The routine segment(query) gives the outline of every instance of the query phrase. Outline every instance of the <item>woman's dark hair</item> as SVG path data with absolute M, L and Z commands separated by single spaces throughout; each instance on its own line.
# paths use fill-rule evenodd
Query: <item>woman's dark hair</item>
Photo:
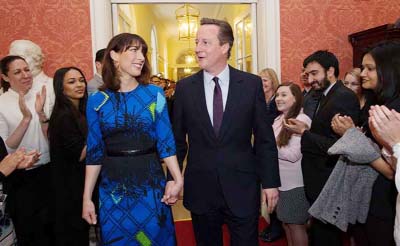
M 145 61 L 140 75 L 135 79 L 141 84 L 148 84 L 151 72 L 150 65 L 147 56 L 148 47 L 146 43 L 143 38 L 138 35 L 129 33 L 122 33 L 113 37 L 110 41 L 106 49 L 104 56 L 102 72 L 102 76 L 104 83 L 99 89 L 102 90 L 109 89 L 113 91 L 118 91 L 120 88 L 120 81 L 117 68 L 115 65 L 110 53 L 113 51 L 119 53 L 124 52 L 133 46 L 141 47 L 142 51 Z
M 386 41 L 379 43 L 367 52 L 364 56 L 367 54 L 371 55 L 375 62 L 378 79 L 377 87 L 374 90 L 376 94 L 377 98 L 379 104 L 386 104 L 399 97 L 400 95 L 400 42 L 396 41 Z
M 64 78 L 67 72 L 71 70 L 76 70 L 81 74 L 84 79 L 85 85 L 87 85 L 86 79 L 83 73 L 79 68 L 75 67 L 65 67 L 57 70 L 54 75 L 53 82 L 55 97 L 55 102 L 53 110 L 50 118 L 49 127 L 49 138 L 53 132 L 63 130 L 61 129 L 56 129 L 57 125 L 55 123 L 56 119 L 65 113 L 74 115 L 77 123 L 81 131 L 82 131 L 85 135 L 87 131 L 85 114 L 86 110 L 86 104 L 88 96 L 87 90 L 85 89 L 84 97 L 79 100 L 79 104 L 78 109 L 73 105 L 71 101 L 64 93 Z
M 6 56 L 0 60 L 0 70 L 1 74 L 7 75 L 9 71 L 9 68 L 10 64 L 16 60 L 22 60 L 26 62 L 26 61 L 23 57 L 14 55 L 8 55 L 10 56 Z M 9 89 L 10 85 L 10 84 L 1 77 L 0 84 L 1 85 L 0 88 L 3 88 L 4 93 L 5 92 Z
M 288 113 L 285 117 L 285 120 L 292 118 L 296 118 L 300 112 L 302 107 L 303 102 L 303 98 L 302 93 L 300 87 L 296 84 L 292 82 L 285 82 L 278 86 L 277 90 L 281 87 L 286 86 L 288 87 L 295 98 L 295 102 L 291 108 L 290 108 Z M 278 136 L 277 137 L 276 142 L 278 147 L 282 147 L 287 145 L 293 133 L 284 128 L 282 128 Z

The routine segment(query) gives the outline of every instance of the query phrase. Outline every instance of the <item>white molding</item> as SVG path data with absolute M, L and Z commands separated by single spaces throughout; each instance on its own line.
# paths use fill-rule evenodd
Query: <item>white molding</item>
M 259 52 L 257 42 L 257 29 L 258 31 L 257 24 L 257 5 L 254 3 L 252 3 L 251 6 L 251 19 L 252 25 L 251 42 L 252 62 L 252 72 L 253 74 L 257 74 L 259 69 L 258 68 L 258 56 Z
M 95 57 L 95 53 L 100 49 L 105 48 L 112 37 L 112 23 L 111 4 L 110 0 L 90 0 L 90 14 L 92 37 L 92 49 L 93 57 Z M 94 61 L 93 62 L 94 71 L 96 71 Z
M 280 82 L 281 76 L 281 68 L 280 35 L 280 0 L 259 0 L 257 5 L 257 15 L 258 43 L 258 69 L 260 70 L 267 67 L 275 69 Z

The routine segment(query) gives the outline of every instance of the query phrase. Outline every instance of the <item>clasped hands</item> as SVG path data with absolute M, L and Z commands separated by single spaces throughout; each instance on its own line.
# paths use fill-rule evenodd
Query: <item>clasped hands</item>
M 299 135 L 303 135 L 304 131 L 309 130 L 309 126 L 305 123 L 302 121 L 295 119 L 291 118 L 283 121 L 283 127 L 288 130 L 294 133 Z
M 24 169 L 28 168 L 32 166 L 40 159 L 40 155 L 41 155 L 38 151 L 34 150 L 28 152 L 23 148 L 19 149 L 13 153 L 8 154 L 0 163 L 0 168 L 4 175 L 7 176 L 16 169 Z
M 351 117 L 350 116 L 342 115 L 338 113 L 332 118 L 331 125 L 332 128 L 335 133 L 341 136 L 349 129 L 355 127 L 355 125 Z M 361 130 L 363 129 L 358 128 Z
M 171 180 L 173 181 L 168 181 L 166 184 L 164 195 L 162 199 L 161 198 L 161 202 L 163 202 L 167 205 L 174 205 L 178 200 L 179 199 L 179 195 L 183 187 L 183 181 L 175 181 Z
M 384 106 L 380 106 L 376 105 L 371 107 L 369 111 L 369 124 L 371 132 L 375 139 L 384 146 L 387 150 L 392 151 L 392 146 L 400 142 L 400 113 L 399 113 L 393 109 L 391 110 Z

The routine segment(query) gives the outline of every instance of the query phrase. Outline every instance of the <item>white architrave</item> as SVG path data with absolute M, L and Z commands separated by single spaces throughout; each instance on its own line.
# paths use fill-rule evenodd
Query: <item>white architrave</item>
M 112 19 L 111 0 L 90 0 L 90 15 L 91 25 L 92 47 L 92 53 L 94 58 L 97 51 L 98 50 L 106 47 L 109 41 L 112 37 Z M 95 63 L 93 58 L 93 67 L 95 72 Z

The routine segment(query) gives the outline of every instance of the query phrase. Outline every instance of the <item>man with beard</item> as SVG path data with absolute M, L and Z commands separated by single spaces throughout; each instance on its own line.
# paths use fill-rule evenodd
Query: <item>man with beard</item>
M 302 135 L 301 144 L 301 149 L 303 154 L 302 163 L 303 176 L 306 194 L 307 198 L 311 204 L 316 200 L 330 175 L 337 161 L 338 156 L 328 156 L 327 151 L 336 141 L 340 137 L 331 129 L 331 120 L 337 114 L 350 116 L 355 123 L 358 122 L 359 112 L 359 102 L 355 94 L 349 89 L 344 86 L 342 82 L 337 79 L 339 74 L 339 66 L 338 61 L 333 53 L 326 51 L 317 51 L 305 59 L 303 63 L 309 82 L 314 90 L 322 92 L 314 116 L 310 130 L 303 122 L 293 119 L 289 119 L 285 127 L 298 134 Z M 323 222 L 313 218 L 310 239 L 311 245 L 342 245 L 341 234 L 340 230 L 334 226 Z

